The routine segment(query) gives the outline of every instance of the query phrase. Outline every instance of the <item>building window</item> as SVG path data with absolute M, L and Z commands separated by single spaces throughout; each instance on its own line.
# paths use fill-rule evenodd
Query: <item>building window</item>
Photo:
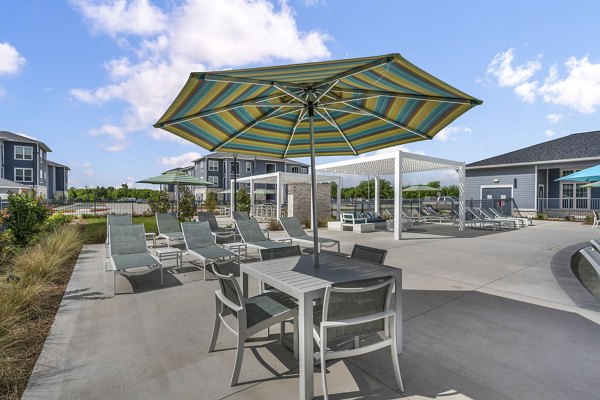
M 219 184 L 219 177 L 217 176 L 208 176 L 208 181 L 212 183 L 216 186 L 220 185 Z
M 219 169 L 219 162 L 216 160 L 209 160 L 208 163 L 208 170 L 211 171 L 218 171 Z
M 297 166 L 292 166 L 291 168 L 291 172 L 294 173 L 300 173 L 300 168 Z
M 15 153 L 14 158 L 20 160 L 33 160 L 33 147 L 29 146 L 20 146 L 16 145 L 15 147 L 14 145 Z
M 199 165 L 200 166 L 200 170 L 204 170 L 205 166 L 205 162 L 206 161 L 202 160 Z
M 246 172 L 249 173 L 251 172 L 251 162 L 246 162 Z
M 230 162 L 230 176 L 233 177 L 234 173 L 234 163 L 232 162 Z M 236 176 L 238 177 L 240 176 L 239 172 L 239 162 L 236 162 L 236 164 L 237 168 L 235 168 Z
M 265 163 L 266 173 L 272 173 L 277 172 L 276 164 L 270 163 Z
M 562 208 L 571 208 L 588 209 L 589 189 L 581 187 L 586 183 L 579 183 L 561 182 Z M 561 176 L 563 177 L 579 171 L 580 170 L 561 170 Z
M 308 174 L 308 167 L 304 167 L 304 165 L 301 169 L 302 173 L 304 174 Z
M 15 175 L 15 181 L 20 182 L 33 182 L 33 170 L 30 168 L 16 168 L 14 169 Z

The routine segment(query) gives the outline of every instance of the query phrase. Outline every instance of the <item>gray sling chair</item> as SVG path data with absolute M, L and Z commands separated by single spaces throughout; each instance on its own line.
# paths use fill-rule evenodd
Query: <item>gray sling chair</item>
M 229 228 L 225 228 L 219 227 L 215 214 L 211 212 L 197 212 L 198 222 L 203 222 L 205 221 L 209 223 L 210 229 L 212 233 L 216 239 L 224 239 L 232 237 L 235 242 L 235 237 L 237 233 L 235 227 Z
M 206 273 L 207 265 L 220 260 L 230 261 L 234 257 L 239 263 L 239 256 L 234 252 L 216 245 L 214 236 L 213 236 L 208 222 L 205 221 L 201 222 L 183 222 L 181 225 L 187 254 L 191 255 L 198 259 L 202 262 L 204 271 L 204 280 L 206 280 Z
M 170 247 L 171 245 L 171 241 L 183 241 L 183 236 L 179 222 L 175 213 L 156 213 L 156 217 L 158 230 L 159 234 L 157 235 L 157 239 L 162 238 L 167 239 L 167 246 Z
M 296 217 L 280 217 L 279 221 L 287 235 L 291 239 L 301 245 L 312 248 L 314 247 L 314 237 L 307 234 Z M 331 247 L 337 245 L 337 252 L 340 253 L 340 242 L 337 240 L 320 237 L 318 239 L 319 247 L 318 251 L 322 251 L 322 247 Z
M 106 248 L 106 257 L 109 258 L 110 256 L 110 245 L 109 247 L 110 240 L 110 236 L 109 227 L 113 225 L 132 225 L 132 215 L 130 214 L 117 215 L 111 214 L 107 214 L 107 226 L 105 246 Z
M 270 240 L 265 236 L 256 220 L 235 220 L 238 231 L 243 241 L 248 247 L 253 248 L 257 251 L 267 248 L 275 248 L 290 247 L 291 245 L 283 242 Z
M 314 355 L 320 360 L 324 399 L 328 400 L 326 373 L 326 361 L 368 353 L 389 346 L 396 384 L 400 391 L 404 391 L 397 354 L 396 339 L 396 312 L 391 306 L 391 295 L 396 278 L 390 277 L 349 282 L 327 287 L 322 305 L 315 305 L 314 310 L 314 319 L 313 336 L 320 351 Z M 328 348 L 329 340 L 354 337 L 354 349 L 334 350 Z M 360 335 L 372 334 L 381 332 L 381 340 L 361 346 Z
M 387 254 L 387 250 L 370 247 L 361 245 L 355 244 L 350 257 L 352 258 L 379 264 L 383 264 L 385 260 Z
M 248 212 L 233 211 L 232 214 L 234 221 L 243 220 L 241 221 L 246 221 L 251 220 L 250 216 L 249 216 Z M 270 238 L 268 230 L 266 229 L 261 228 L 261 229 L 268 239 Z
M 144 224 L 137 224 L 135 225 L 111 225 L 109 229 L 111 240 L 110 239 L 111 264 L 113 272 L 113 294 L 116 294 L 116 275 L 132 276 L 146 274 L 158 268 L 160 270 L 161 282 L 161 286 L 163 283 L 163 272 L 162 265 L 158 259 L 149 253 L 146 242 Z
M 297 360 L 298 350 L 297 323 L 298 310 L 296 304 L 290 301 L 285 295 L 275 292 L 268 292 L 249 298 L 244 299 L 238 283 L 233 274 L 225 275 L 218 265 L 213 264 L 213 270 L 219 281 L 220 289 L 215 291 L 216 311 L 214 326 L 209 349 L 209 353 L 214 351 L 221 324 L 237 338 L 237 348 L 236 359 L 230 385 L 235 386 L 238 382 L 244 351 L 244 345 L 246 340 L 255 334 L 272 326 L 291 318 L 294 320 L 294 356 Z M 230 326 L 227 321 L 228 314 L 237 320 L 237 327 Z

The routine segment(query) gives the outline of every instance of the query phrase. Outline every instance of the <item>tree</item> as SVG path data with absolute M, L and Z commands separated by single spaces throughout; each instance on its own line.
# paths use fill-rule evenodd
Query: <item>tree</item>
M 251 203 L 250 196 L 245 190 L 244 188 L 240 188 L 236 193 L 236 207 L 237 211 L 246 212 L 250 212 L 251 207 Z
M 342 191 L 342 197 L 347 198 L 351 197 L 356 198 L 373 199 L 375 196 L 375 179 L 369 180 L 364 180 L 359 183 L 356 187 L 348 188 L 344 188 Z M 388 180 L 384 179 L 380 179 L 380 198 L 389 199 L 394 198 L 394 192 L 393 188 L 391 184 Z
M 191 220 L 196 214 L 195 196 L 191 189 L 186 186 L 180 186 L 179 193 L 179 204 L 178 217 L 180 222 L 187 221 Z
M 149 199 L 149 206 L 152 213 L 163 213 L 168 211 L 170 204 L 169 197 L 169 193 L 165 190 L 161 191 L 154 191 Z
M 9 193 L 7 213 L 8 217 L 6 221 L 7 227 L 12 232 L 16 245 L 25 246 L 39 234 L 49 215 L 49 211 L 44 203 L 44 199 L 36 194 L 34 190 L 26 190 L 17 194 Z
M 206 198 L 204 201 L 204 205 L 207 210 L 211 212 L 215 212 L 214 211 L 217 207 L 217 194 L 214 192 L 209 191 L 206 196 Z

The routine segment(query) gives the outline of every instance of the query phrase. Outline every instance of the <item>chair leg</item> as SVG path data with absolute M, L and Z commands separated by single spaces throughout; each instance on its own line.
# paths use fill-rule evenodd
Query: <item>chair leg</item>
M 296 315 L 293 319 L 294 330 L 293 333 L 293 348 L 294 358 L 295 360 L 299 360 L 299 338 L 298 331 L 299 327 L 298 322 L 298 318 Z
M 402 381 L 399 364 L 397 352 L 396 339 L 396 326 L 395 319 L 391 317 L 390 321 L 391 327 L 390 326 L 391 334 L 391 343 L 390 347 L 393 367 L 394 371 L 395 378 L 398 389 L 402 392 L 404 392 L 403 382 Z
M 210 352 L 214 351 L 214 350 L 220 329 L 221 320 L 219 314 L 222 309 L 220 302 L 217 297 L 216 302 L 216 306 L 215 319 L 214 324 L 213 331 L 208 351 Z
M 358 336 L 354 336 L 354 348 L 357 349 L 360 347 L 360 337 Z
M 323 394 L 323 398 L 324 400 L 328 400 L 328 392 L 326 374 L 326 362 L 325 355 L 326 347 L 322 342 L 322 346 L 320 350 L 320 362 L 322 381 Z
M 113 296 L 116 295 L 116 273 L 117 272 L 113 271 Z
M 206 260 L 203 260 L 203 280 L 206 281 Z
M 280 324 L 280 336 L 279 340 L 280 344 L 283 344 L 283 339 L 285 335 L 285 321 L 281 321 Z
M 245 344 L 244 336 L 239 333 L 238 332 L 237 350 L 235 363 L 234 370 L 232 376 L 230 385 L 233 386 L 237 385 L 241 368 L 243 358 L 244 350 L 244 342 Z

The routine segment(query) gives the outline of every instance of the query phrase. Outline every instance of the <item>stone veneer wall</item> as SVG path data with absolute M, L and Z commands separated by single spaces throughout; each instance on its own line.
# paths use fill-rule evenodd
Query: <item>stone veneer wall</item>
M 311 207 L 311 193 L 310 184 L 302 183 L 297 184 L 288 184 L 288 209 L 287 213 L 289 217 L 294 216 L 302 223 L 306 221 L 310 221 L 311 217 L 310 213 Z M 320 183 L 317 188 L 317 214 L 319 219 L 328 220 L 330 215 L 331 183 Z

